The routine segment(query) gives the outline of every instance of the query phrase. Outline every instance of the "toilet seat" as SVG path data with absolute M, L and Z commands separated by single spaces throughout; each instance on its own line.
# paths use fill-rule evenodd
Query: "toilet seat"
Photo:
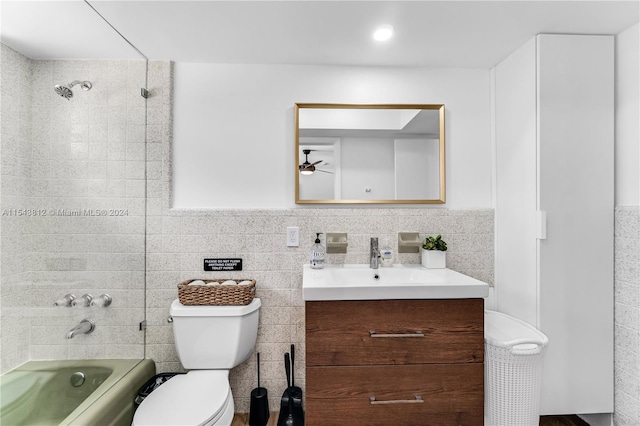
M 228 370 L 193 370 L 185 374 L 177 375 L 160 386 L 145 398 L 136 411 L 133 420 L 133 426 L 197 426 L 214 425 L 219 419 L 223 417 L 231 405 L 233 412 L 233 401 L 228 379 Z

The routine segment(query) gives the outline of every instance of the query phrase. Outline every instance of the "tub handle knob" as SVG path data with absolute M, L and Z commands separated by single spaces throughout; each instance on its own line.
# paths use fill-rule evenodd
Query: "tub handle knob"
M 70 293 L 63 295 L 63 298 L 57 300 L 52 304 L 55 306 L 65 307 L 69 307 L 73 304 L 72 303 L 76 297 L 74 294 Z
M 105 308 L 111 305 L 112 301 L 112 297 L 110 295 L 106 294 L 101 294 L 99 297 L 95 298 L 91 301 L 90 306 L 95 307 L 101 307 Z
M 71 305 L 74 307 L 86 307 L 90 306 L 93 296 L 92 295 L 87 293 L 78 298 L 76 298 L 72 301 Z
M 171 315 L 167 317 L 167 323 L 173 323 L 173 318 Z

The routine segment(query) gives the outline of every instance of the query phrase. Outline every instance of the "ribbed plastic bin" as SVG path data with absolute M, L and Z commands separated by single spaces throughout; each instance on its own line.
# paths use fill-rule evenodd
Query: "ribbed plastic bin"
M 485 311 L 485 386 L 486 426 L 538 426 L 543 362 L 548 340 L 544 334 L 529 324 L 511 316 L 493 311 Z

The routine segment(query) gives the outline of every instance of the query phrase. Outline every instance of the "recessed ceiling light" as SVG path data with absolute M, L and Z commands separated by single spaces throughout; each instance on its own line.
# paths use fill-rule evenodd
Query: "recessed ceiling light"
M 390 25 L 383 25 L 376 29 L 373 35 L 374 39 L 378 41 L 384 41 L 388 40 L 392 37 L 394 33 L 394 28 Z

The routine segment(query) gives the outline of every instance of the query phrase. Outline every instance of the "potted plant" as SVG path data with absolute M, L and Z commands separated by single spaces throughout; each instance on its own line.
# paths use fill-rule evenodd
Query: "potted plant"
M 436 269 L 446 267 L 446 255 L 447 245 L 445 241 L 443 240 L 441 235 L 437 235 L 436 237 L 431 236 L 427 237 L 422 245 L 422 264 L 425 268 Z

